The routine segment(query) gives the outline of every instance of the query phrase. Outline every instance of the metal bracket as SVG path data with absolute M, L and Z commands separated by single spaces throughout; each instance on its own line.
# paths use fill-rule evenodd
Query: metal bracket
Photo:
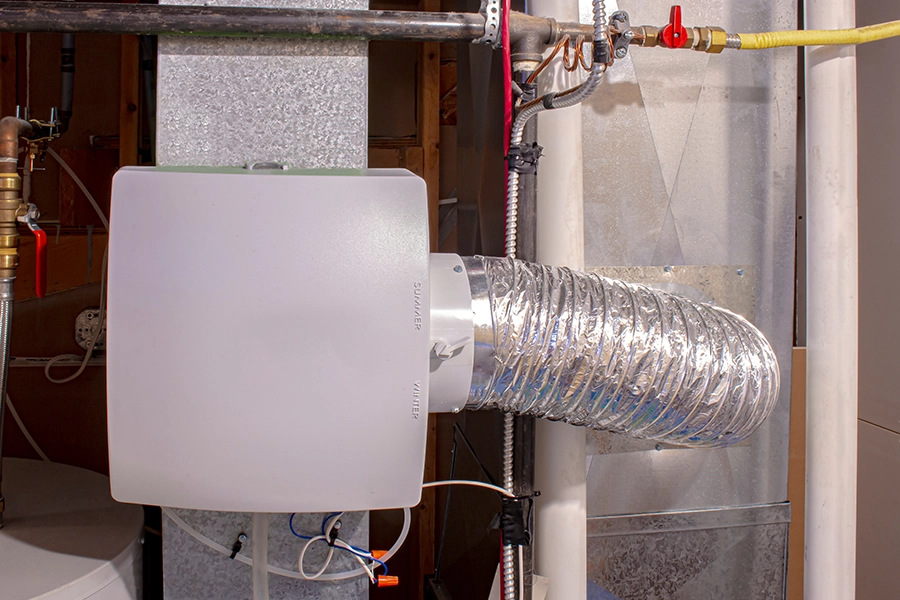
M 532 174 L 536 173 L 539 159 L 541 158 L 543 148 L 536 143 L 532 144 L 522 144 L 510 147 L 509 154 L 507 158 L 510 171 L 522 174 Z
M 628 53 L 628 48 L 631 41 L 635 36 L 634 32 L 631 28 L 629 14 L 624 11 L 617 11 L 611 15 L 610 24 L 615 27 L 617 34 L 613 36 L 613 51 L 616 59 L 622 59 L 626 57 Z
M 485 31 L 484 36 L 473 41 L 473 43 L 478 43 L 489 44 L 495 48 L 499 47 L 502 43 L 501 32 L 501 18 L 502 8 L 499 0 L 482 0 L 481 6 L 479 13 L 485 17 Z
M 75 340 L 78 345 L 87 351 L 91 341 L 96 333 L 96 329 L 101 320 L 101 316 L 99 308 L 89 308 L 84 310 L 77 316 L 75 324 Z M 106 324 L 104 321 L 100 327 L 100 332 L 93 347 L 95 351 L 101 351 L 106 349 Z

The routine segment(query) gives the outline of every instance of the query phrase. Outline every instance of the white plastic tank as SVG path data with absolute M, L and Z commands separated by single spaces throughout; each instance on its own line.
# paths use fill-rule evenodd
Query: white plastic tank
M 110 496 L 108 477 L 76 467 L 31 460 L 5 458 L 3 465 L 3 493 L 6 499 L 4 526 L 0 531 L 0 595 L 4 600 L 135 600 L 140 597 L 143 515 L 141 506 L 117 504 Z

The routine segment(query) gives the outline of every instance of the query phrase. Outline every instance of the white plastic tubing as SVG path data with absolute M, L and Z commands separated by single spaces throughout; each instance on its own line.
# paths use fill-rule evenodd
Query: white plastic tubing
M 547 600 L 585 600 L 587 584 L 586 434 L 584 430 L 567 424 L 540 419 L 536 423 L 535 462 L 535 488 L 543 493 L 535 502 L 535 574 L 550 578 Z M 580 269 L 584 267 L 582 148 L 581 106 L 545 111 L 538 117 L 538 139 L 544 150 L 537 186 L 536 260 L 543 264 Z M 555 18 L 561 21 L 578 21 L 579 9 L 576 0 L 532 0 L 528 5 L 529 13 Z
M 252 570 L 252 580 L 253 600 L 269 600 L 268 568 L 268 560 L 267 555 L 269 536 L 269 515 L 265 513 L 254 513 L 252 517 L 252 528 L 251 533 L 252 537 L 251 550 L 253 563 Z
M 809 48 L 806 52 L 807 286 L 807 475 L 805 521 L 805 598 L 813 600 L 846 600 L 855 598 L 857 458 L 858 296 L 857 161 L 857 104 L 855 47 L 851 46 Z M 805 0 L 806 29 L 850 28 L 855 24 L 855 0 Z

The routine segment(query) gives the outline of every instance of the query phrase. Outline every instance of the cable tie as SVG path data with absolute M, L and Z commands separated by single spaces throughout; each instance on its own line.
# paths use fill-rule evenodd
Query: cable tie
M 502 510 L 500 514 L 500 525 L 504 546 L 531 546 L 531 534 L 530 519 L 532 514 L 533 496 L 524 496 L 512 498 L 506 497 L 502 498 Z
M 555 92 L 551 92 L 546 94 L 542 97 L 542 103 L 545 109 L 549 110 L 553 109 L 553 102 L 556 98 L 557 94 Z
M 509 153 L 507 157 L 509 171 L 524 174 L 534 174 L 536 173 L 539 160 L 542 155 L 543 148 L 536 143 L 530 144 L 522 144 L 510 146 Z
M 595 39 L 593 45 L 593 59 L 595 64 L 609 64 L 612 59 L 611 50 L 608 38 L 602 38 L 600 39 Z

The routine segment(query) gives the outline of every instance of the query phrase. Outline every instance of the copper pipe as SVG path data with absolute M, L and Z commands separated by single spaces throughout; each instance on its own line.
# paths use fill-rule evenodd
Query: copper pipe
M 33 128 L 32 124 L 16 117 L 9 116 L 0 119 L 0 159 L 7 159 L 0 162 L 0 173 L 17 173 L 17 168 L 18 150 L 20 137 L 31 137 L 33 134 Z M 8 159 L 16 159 L 15 163 Z

